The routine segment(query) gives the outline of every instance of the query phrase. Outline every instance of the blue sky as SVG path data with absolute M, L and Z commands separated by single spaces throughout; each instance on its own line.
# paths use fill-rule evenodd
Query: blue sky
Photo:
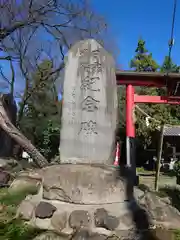
M 149 51 L 153 53 L 154 58 L 160 65 L 163 60 L 165 55 L 168 55 L 168 42 L 170 37 L 172 18 L 173 4 L 174 0 L 150 0 L 152 1 L 139 0 L 91 0 L 94 9 L 99 13 L 106 18 L 113 37 L 118 45 L 119 54 L 118 59 L 118 63 L 121 67 L 121 69 L 128 69 L 130 61 L 134 55 L 134 52 L 136 48 L 138 39 L 141 37 L 146 41 L 146 46 Z M 175 44 L 173 48 L 172 55 L 173 60 L 176 64 L 180 65 L 180 28 L 178 28 L 180 21 L 180 0 L 179 1 L 179 5 L 177 5 L 177 9 L 175 27 L 174 36 L 175 40 Z M 20 86 L 18 81 L 16 88 L 18 89 Z M 3 67 L 8 67 L 5 63 Z M 7 73 L 9 73 L 8 68 L 7 69 Z
M 163 61 L 165 55 L 168 55 L 168 42 L 170 37 L 172 18 L 173 4 L 174 0 L 150 0 L 152 1 L 143 0 L 92 0 L 93 7 L 95 8 L 97 12 L 105 16 L 113 32 L 115 38 L 118 44 L 119 49 L 120 53 L 118 58 L 118 62 L 122 67 L 124 69 L 128 69 L 128 65 L 131 58 L 133 57 L 135 49 L 137 45 L 138 38 L 142 37 L 146 42 L 148 50 L 153 53 L 153 56 L 159 64 Z M 180 65 L 180 30 L 179 26 L 180 20 L 180 0 L 177 6 L 175 29 L 174 36 L 175 40 L 175 44 L 172 51 L 172 57 L 175 63 Z

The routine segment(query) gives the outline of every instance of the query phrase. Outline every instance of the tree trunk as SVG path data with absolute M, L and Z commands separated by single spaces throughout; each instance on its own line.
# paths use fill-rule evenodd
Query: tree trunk
M 0 100 L 0 128 L 1 128 L 15 141 L 32 157 L 35 162 L 39 167 L 43 167 L 47 165 L 48 163 L 46 159 L 43 156 L 33 145 L 10 121 L 8 116 L 3 105 L 3 102 L 1 98 Z

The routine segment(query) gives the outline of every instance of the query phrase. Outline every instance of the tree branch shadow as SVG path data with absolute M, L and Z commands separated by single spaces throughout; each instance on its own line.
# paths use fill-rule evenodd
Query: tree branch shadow
M 120 175 L 124 180 L 126 183 L 126 189 L 127 203 L 127 207 L 131 214 L 132 214 L 132 218 L 135 226 L 136 226 L 136 234 L 140 236 L 140 240 L 158 240 L 153 234 L 151 229 L 150 228 L 151 223 L 148 215 L 147 211 L 139 205 L 135 197 L 134 196 L 134 192 L 135 180 L 133 177 L 134 175 L 131 169 L 127 167 L 123 166 L 120 166 Z

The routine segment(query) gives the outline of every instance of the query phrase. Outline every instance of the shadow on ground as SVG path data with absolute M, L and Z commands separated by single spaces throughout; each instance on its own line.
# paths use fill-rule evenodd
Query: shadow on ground
M 172 206 L 176 208 L 179 212 L 180 210 L 180 189 L 179 189 L 176 187 L 166 186 L 168 187 L 163 187 L 159 189 L 158 195 L 161 197 L 168 197 L 170 199 Z
M 158 238 L 156 238 L 150 229 L 150 220 L 148 215 L 145 209 L 144 209 L 139 205 L 134 196 L 134 185 L 133 174 L 131 170 L 129 168 L 120 166 L 120 175 L 126 182 L 126 193 L 128 202 L 127 205 L 132 215 L 133 220 L 136 227 L 137 235 L 138 235 L 141 237 L 138 239 L 143 240 L 158 240 Z

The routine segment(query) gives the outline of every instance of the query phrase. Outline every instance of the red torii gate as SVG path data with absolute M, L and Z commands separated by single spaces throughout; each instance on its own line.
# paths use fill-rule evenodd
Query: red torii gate
M 126 162 L 127 166 L 136 168 L 135 167 L 135 128 L 133 118 L 133 114 L 135 103 L 146 103 L 167 104 L 180 104 L 180 73 L 171 73 L 167 75 L 163 73 L 145 72 L 137 72 L 123 71 L 117 70 L 116 73 L 117 85 L 126 85 Z M 155 96 L 139 95 L 135 94 L 134 90 L 134 86 L 143 86 L 160 88 L 165 87 L 167 88 L 168 96 Z

